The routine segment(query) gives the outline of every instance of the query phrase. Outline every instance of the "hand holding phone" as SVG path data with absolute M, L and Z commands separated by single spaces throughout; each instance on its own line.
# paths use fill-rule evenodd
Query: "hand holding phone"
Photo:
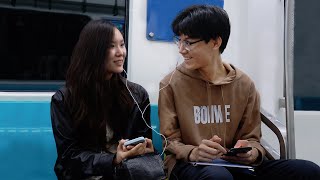
M 145 142 L 145 138 L 141 136 L 140 137 L 126 141 L 124 144 L 124 146 L 130 146 L 128 145 L 134 146 L 140 143 L 141 143 Z
M 224 155 L 228 156 L 236 156 L 236 154 L 241 153 L 246 153 L 251 150 L 252 150 L 252 147 L 241 147 L 239 148 L 233 148 L 229 149 L 229 151 L 227 152 L 228 153 Z

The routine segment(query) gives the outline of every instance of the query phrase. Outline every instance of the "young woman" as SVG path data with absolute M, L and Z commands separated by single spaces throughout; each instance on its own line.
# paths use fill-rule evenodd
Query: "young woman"
M 66 86 L 57 91 L 52 97 L 51 106 L 51 118 L 54 136 L 58 155 L 54 169 L 58 179 L 114 179 L 115 168 L 124 159 L 147 153 L 154 152 L 154 150 L 151 139 L 152 133 L 146 124 L 150 124 L 150 115 L 149 98 L 146 91 L 142 86 L 128 81 L 119 74 L 123 71 L 123 66 L 126 55 L 126 49 L 123 37 L 119 30 L 115 26 L 109 22 L 104 20 L 93 20 L 84 27 L 72 54 L 71 63 L 66 75 Z M 134 146 L 124 146 L 125 139 L 132 139 L 141 136 L 146 137 L 144 142 Z M 146 108 L 143 119 L 138 107 L 139 106 L 142 111 Z

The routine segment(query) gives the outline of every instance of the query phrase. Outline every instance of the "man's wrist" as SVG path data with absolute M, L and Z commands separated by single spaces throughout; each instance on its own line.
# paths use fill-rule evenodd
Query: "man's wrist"
M 254 158 L 253 163 L 257 163 L 255 162 L 259 161 L 260 158 L 258 158 L 262 155 L 261 154 L 258 148 L 254 147 L 253 146 L 253 150 L 257 151 L 256 152 L 255 159 Z
M 194 161 L 194 159 L 192 155 L 193 150 L 197 148 L 196 147 L 192 149 L 191 150 L 188 155 L 188 161 Z M 191 156 L 192 156 L 192 157 L 191 158 Z

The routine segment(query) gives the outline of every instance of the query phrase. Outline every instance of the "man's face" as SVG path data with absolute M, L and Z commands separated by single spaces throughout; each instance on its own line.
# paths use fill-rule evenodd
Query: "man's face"
M 179 53 L 183 56 L 185 64 L 185 67 L 192 70 L 205 68 L 207 66 L 211 64 L 214 58 L 214 48 L 213 40 L 210 40 L 207 44 L 204 40 L 198 39 L 190 38 L 186 35 L 180 35 L 179 37 L 180 41 L 181 42 L 177 43 L 179 48 Z M 195 42 L 197 43 L 192 43 Z

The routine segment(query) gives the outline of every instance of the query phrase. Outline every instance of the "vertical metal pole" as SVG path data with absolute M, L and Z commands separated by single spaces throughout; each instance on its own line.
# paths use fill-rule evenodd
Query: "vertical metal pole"
M 115 3 L 113 9 L 113 16 L 117 16 L 118 14 L 118 0 L 115 0 Z
M 124 25 L 124 34 L 125 42 L 127 49 L 127 55 L 125 60 L 124 69 L 125 69 L 127 73 L 129 73 L 128 66 L 128 57 L 129 57 L 128 55 L 130 51 L 128 50 L 129 48 L 128 44 L 129 40 L 129 15 L 130 11 L 129 13 L 131 7 L 130 6 L 130 0 L 125 0 L 125 8 Z M 124 77 L 128 78 L 126 73 Z
M 48 0 L 48 9 L 51 10 L 52 8 L 52 0 Z
M 295 146 L 295 141 L 294 118 L 294 111 L 293 90 L 293 86 L 294 58 L 294 8 L 295 0 L 285 0 L 285 51 L 284 56 L 285 84 L 286 115 L 287 137 L 286 145 L 287 147 L 287 152 L 286 154 L 288 159 L 295 159 L 296 157 Z
M 16 0 L 11 0 L 11 5 L 14 6 L 16 5 Z
M 82 11 L 84 14 L 87 10 L 87 2 L 88 1 L 84 0 L 82 2 Z

